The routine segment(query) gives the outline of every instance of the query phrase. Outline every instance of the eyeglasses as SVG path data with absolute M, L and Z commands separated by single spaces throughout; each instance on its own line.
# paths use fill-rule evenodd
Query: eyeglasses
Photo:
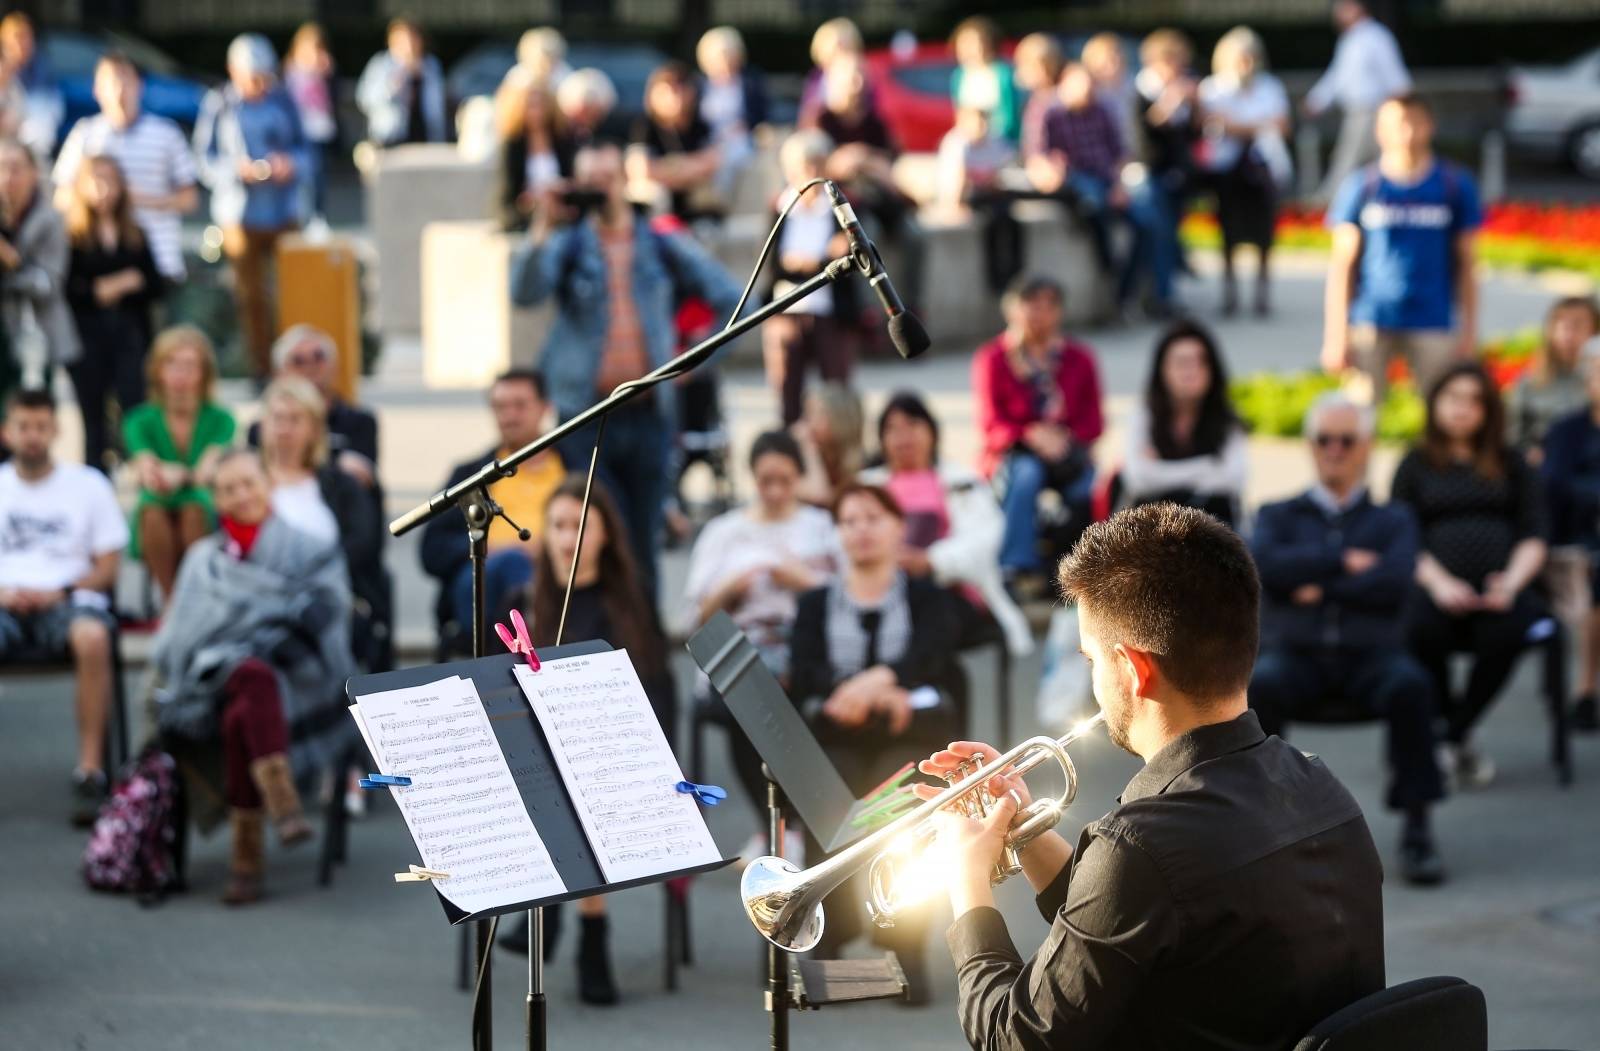
M 1320 449 L 1324 449 L 1335 446 L 1347 450 L 1356 446 L 1360 439 L 1354 434 L 1318 434 L 1313 439 L 1314 444 Z
M 287 364 L 296 368 L 303 368 L 323 364 L 328 360 L 328 355 L 323 351 L 318 350 L 303 354 L 293 354 L 287 360 Z

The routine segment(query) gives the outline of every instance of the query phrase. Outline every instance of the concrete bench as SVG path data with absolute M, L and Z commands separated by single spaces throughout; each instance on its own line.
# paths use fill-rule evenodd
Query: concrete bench
M 998 298 L 990 291 L 984 265 L 982 229 L 976 221 L 964 219 L 954 221 L 938 212 L 923 211 L 918 218 L 924 234 L 920 300 L 923 322 L 936 343 L 963 342 L 988 338 L 1003 327 Z M 1103 315 L 1111 294 L 1110 282 L 1101 274 L 1088 231 L 1058 204 L 1047 201 L 1024 201 L 1013 204 L 1013 213 L 1023 228 L 1025 249 L 1023 273 L 1044 273 L 1061 282 L 1067 291 L 1065 318 L 1070 325 L 1084 325 Z
M 552 307 L 548 304 L 532 309 L 514 307 L 510 299 L 510 269 L 512 252 L 522 236 L 503 232 L 494 221 L 481 220 L 468 222 L 429 222 L 421 232 L 421 285 L 420 304 L 424 381 L 429 388 L 486 388 L 492 378 L 510 367 L 535 365 L 551 323 Z
M 414 333 L 421 329 L 422 273 L 420 246 L 424 227 L 436 221 L 492 219 L 499 178 L 494 160 L 464 160 L 450 144 L 412 144 L 378 151 L 367 175 L 367 220 L 376 250 L 378 288 L 376 317 L 378 328 L 384 335 Z

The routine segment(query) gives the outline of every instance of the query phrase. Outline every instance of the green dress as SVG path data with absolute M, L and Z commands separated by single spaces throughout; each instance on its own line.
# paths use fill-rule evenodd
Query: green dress
M 190 446 L 185 455 L 180 455 L 168 427 L 162 408 L 154 402 L 146 402 L 126 414 L 123 423 L 124 440 L 129 458 L 144 452 L 150 452 L 163 462 L 181 464 L 193 470 L 209 448 L 230 445 L 235 433 L 235 420 L 225 408 L 209 402 L 202 405 L 196 419 Z M 206 487 L 190 484 L 167 494 L 159 494 L 141 488 L 136 505 L 131 514 L 131 555 L 139 558 L 139 519 L 144 508 L 153 505 L 171 511 L 190 505 L 203 506 L 214 519 L 211 497 Z

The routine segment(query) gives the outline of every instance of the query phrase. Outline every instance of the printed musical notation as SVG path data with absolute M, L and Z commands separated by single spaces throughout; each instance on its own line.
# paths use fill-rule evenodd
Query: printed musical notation
M 673 788 L 683 777 L 626 651 L 606 652 L 544 662 L 538 673 L 522 665 L 516 668 L 518 680 L 543 728 L 595 858 L 608 882 L 615 883 L 716 861 L 721 857 L 695 801 Z
M 441 895 L 468 913 L 562 893 L 566 888 L 526 809 L 472 681 L 458 676 L 415 688 L 395 690 L 360 697 L 351 710 L 381 771 L 412 777 L 412 786 L 391 789 L 421 854 L 423 866 L 450 874 L 434 883 Z

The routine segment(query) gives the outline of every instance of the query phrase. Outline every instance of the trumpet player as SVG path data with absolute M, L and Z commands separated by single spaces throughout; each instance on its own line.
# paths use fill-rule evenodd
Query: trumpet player
M 947 935 L 958 973 L 960 1022 L 974 1049 L 1283 1049 L 1294 1045 L 1318 1020 L 1384 986 L 1380 861 L 1360 807 L 1322 762 L 1264 734 L 1245 700 L 1258 645 L 1259 584 L 1251 556 L 1237 535 L 1201 511 L 1159 503 L 1125 511 L 1089 529 L 1059 568 L 1063 593 L 1078 606 L 1082 648 L 1111 741 L 1145 760 L 1111 812 L 1084 828 L 1075 847 L 1051 831 L 1026 845 L 1020 859 L 1051 931 L 1031 960 L 1021 958 L 994 903 L 990 879 L 1018 806 L 1030 802 L 1020 778 L 998 776 L 989 788 L 1001 802 L 982 820 L 943 811 L 935 849 L 942 853 L 955 920 Z M 942 776 L 977 753 L 990 760 L 1000 754 L 985 744 L 957 741 L 922 763 L 923 772 Z

